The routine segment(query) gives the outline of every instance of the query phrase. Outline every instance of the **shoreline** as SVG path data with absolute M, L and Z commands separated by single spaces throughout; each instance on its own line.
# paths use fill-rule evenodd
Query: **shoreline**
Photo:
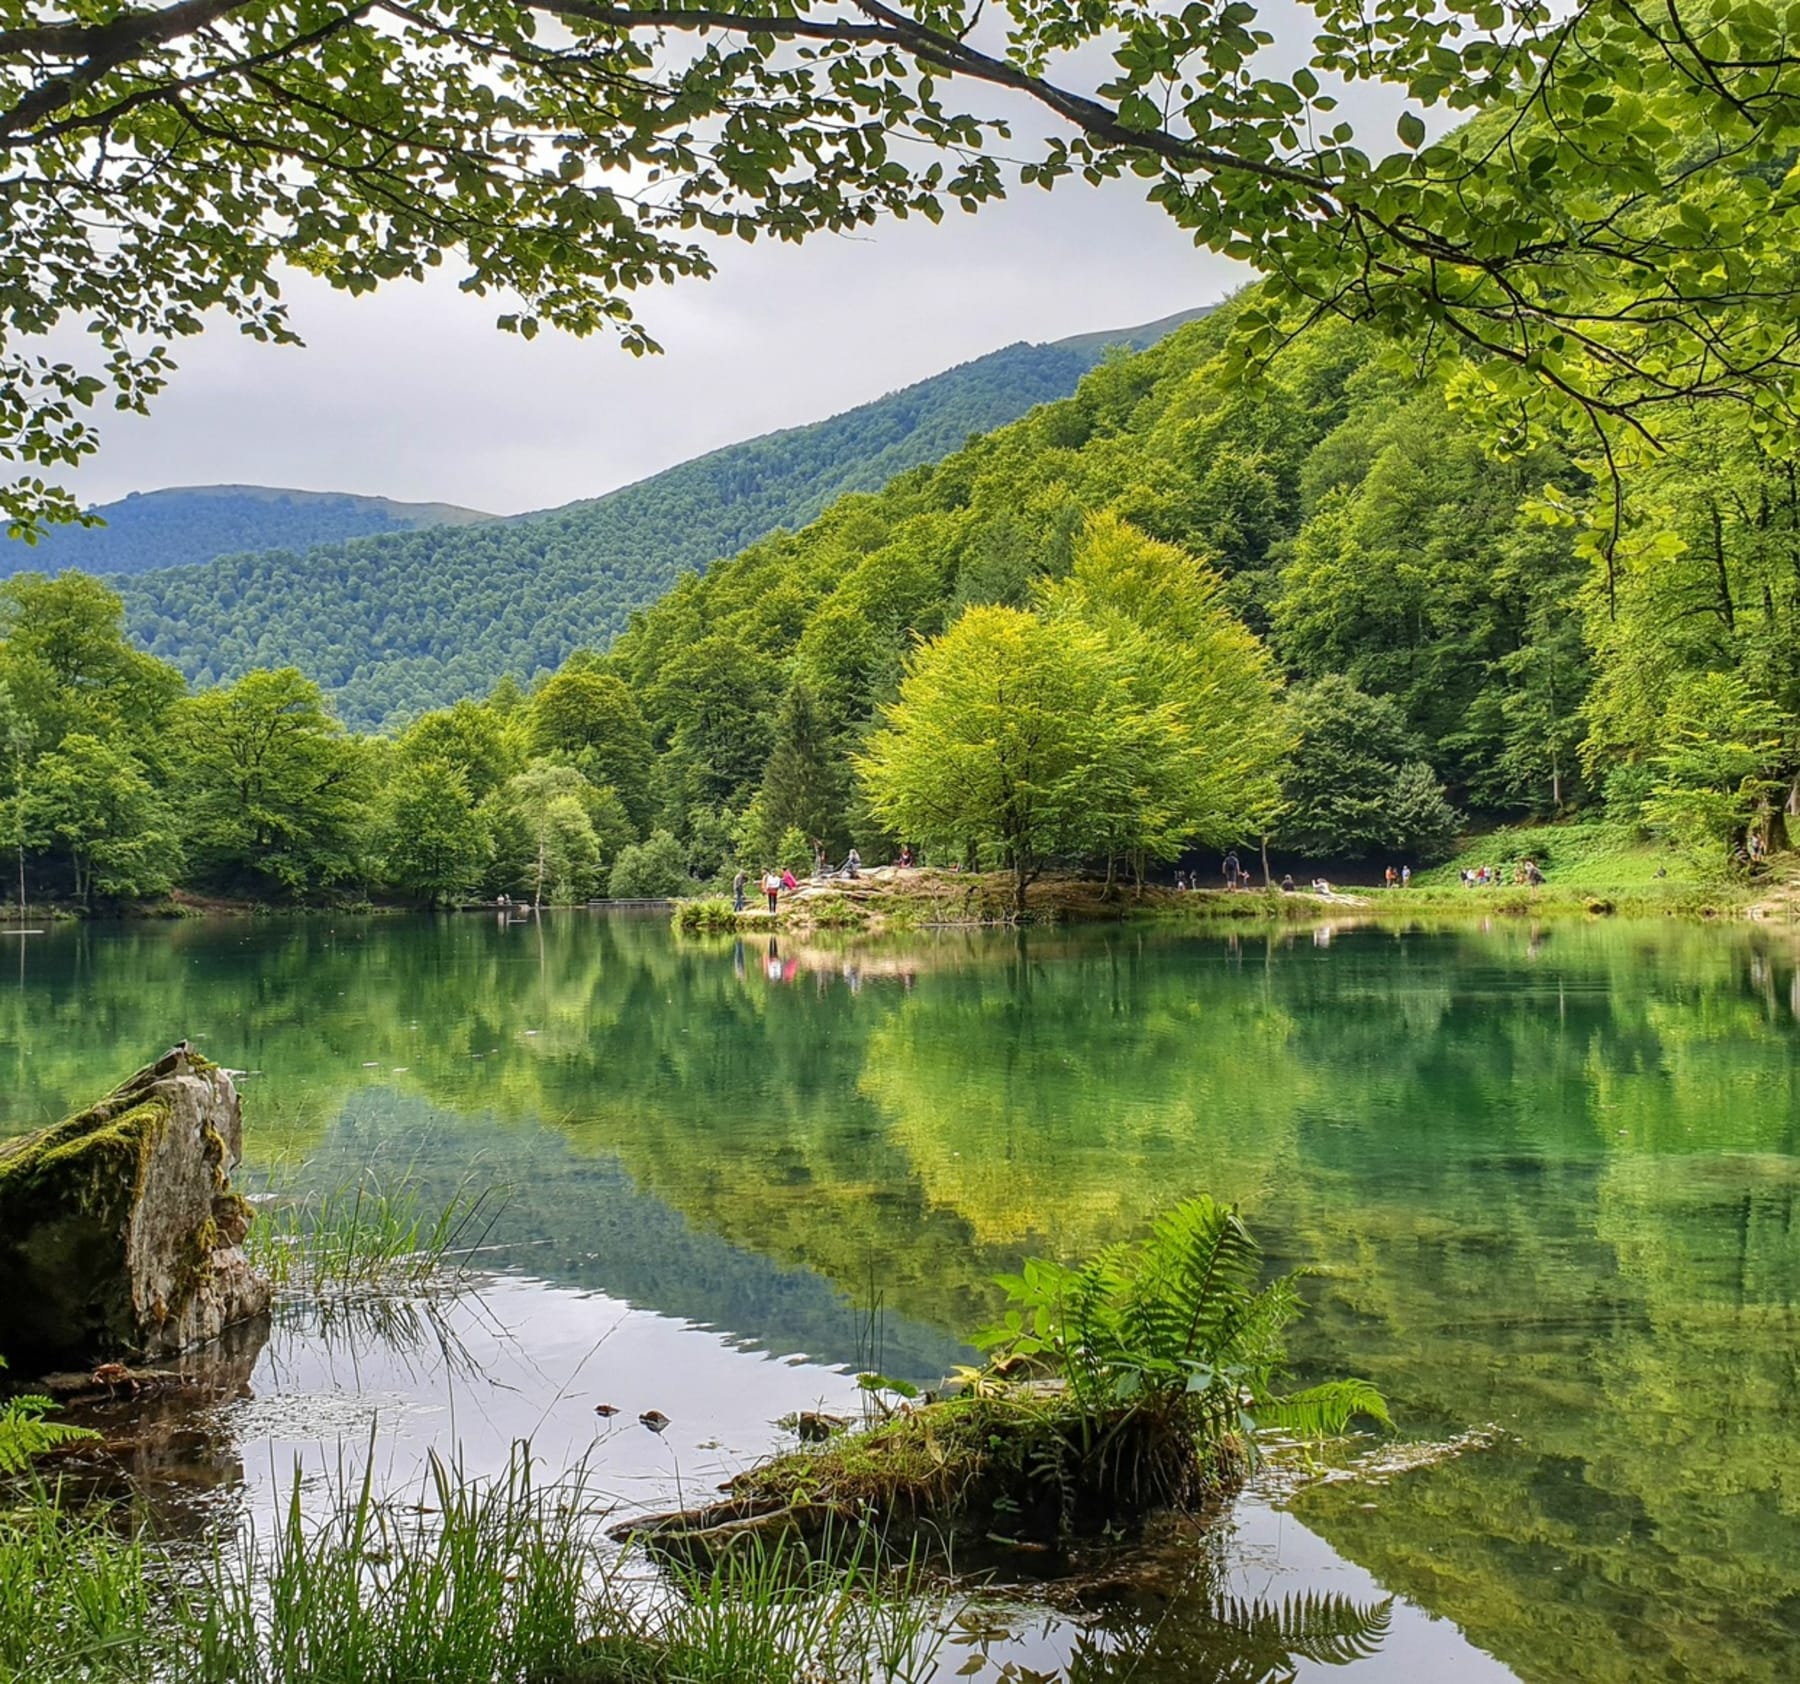
M 1594 887 L 1555 884 L 1465 888 L 1441 885 L 1344 889 L 1323 896 L 1310 890 L 1178 890 L 1155 884 L 1139 889 L 1115 884 L 1110 895 L 1102 878 L 1047 876 L 1032 888 L 1023 917 L 1013 911 L 1011 878 L 1002 874 L 957 874 L 877 868 L 852 884 L 807 881 L 773 915 L 759 905 L 736 912 L 724 897 L 693 897 L 674 901 L 671 925 L 679 935 L 832 932 L 877 935 L 932 928 L 994 928 L 1109 923 L 1196 927 L 1247 924 L 1301 926 L 1353 920 L 1362 924 L 1476 923 L 1498 918 L 1518 920 L 1673 918 L 1696 923 L 1800 924 L 1800 897 L 1791 883 Z

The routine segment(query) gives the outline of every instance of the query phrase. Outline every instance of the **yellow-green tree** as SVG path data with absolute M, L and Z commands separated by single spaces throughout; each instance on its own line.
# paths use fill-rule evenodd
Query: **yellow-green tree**
M 1292 732 L 1278 703 L 1281 679 L 1266 648 L 1224 605 L 1220 576 L 1182 549 L 1150 538 L 1114 514 L 1091 516 L 1078 542 L 1071 575 L 1039 592 L 1045 614 L 1054 624 L 1083 626 L 1098 634 L 1114 657 L 1115 672 L 1134 706 L 1153 723 L 1159 753 L 1139 763 L 1157 774 L 1122 790 L 1109 851 L 1127 855 L 1141 868 L 1144 856 L 1170 858 L 1193 841 L 1222 842 L 1267 834 L 1280 803 L 1279 767 L 1292 745 Z
M 1014 875 L 1016 908 L 1023 911 L 1027 889 L 1053 857 L 1087 853 L 1105 828 L 1116 799 L 1114 750 L 1135 726 L 1110 653 L 1100 636 L 1078 624 L 1053 624 L 1019 609 L 986 605 L 970 609 L 940 637 L 922 646 L 910 663 L 897 700 L 857 763 L 872 811 L 891 832 L 945 849 L 977 849 L 1001 862 Z
M 1217 579 L 1192 558 L 1112 517 L 1099 517 L 1082 534 L 1070 578 L 1040 591 L 1040 613 L 996 605 L 971 606 L 943 635 L 922 645 L 858 766 L 871 811 L 892 833 L 942 847 L 985 853 L 1013 872 L 1019 910 L 1030 885 L 1051 859 L 1168 859 L 1196 840 L 1214 841 L 1264 830 L 1277 800 L 1276 772 L 1287 745 L 1273 665 L 1257 640 L 1222 607 Z

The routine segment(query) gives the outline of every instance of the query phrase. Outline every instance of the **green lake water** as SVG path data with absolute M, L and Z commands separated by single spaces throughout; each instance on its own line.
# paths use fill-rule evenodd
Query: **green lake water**
M 1133 928 L 1057 933 L 948 933 L 850 949 L 672 939 L 660 919 L 572 912 L 513 926 L 478 917 L 57 928 L 0 945 L 0 1131 L 38 1126 L 87 1100 L 184 1034 L 243 1077 L 249 1165 L 304 1183 L 374 1166 L 446 1189 L 465 1176 L 510 1189 L 491 1240 L 495 1279 L 433 1330 L 278 1328 L 245 1396 L 191 1428 L 190 1466 L 161 1470 L 229 1506 L 266 1502 L 296 1458 L 316 1467 L 370 1436 L 399 1480 L 435 1448 L 491 1466 L 515 1436 L 590 1464 L 629 1501 L 690 1495 L 774 1446 L 779 1413 L 848 1397 L 859 1365 L 935 1379 L 997 1306 L 991 1279 L 1029 1252 L 1071 1257 L 1140 1231 L 1159 1209 L 1199 1189 L 1240 1201 L 1275 1265 L 1315 1269 L 1294 1350 L 1302 1374 L 1361 1373 L 1386 1391 L 1402 1431 L 1385 1476 L 1253 1492 L 1164 1607 L 1081 1626 L 1014 1613 L 1014 1654 L 1096 1679 L 1236 1677 L 1229 1599 L 1329 1590 L 1389 1612 L 1385 1634 L 1339 1666 L 1294 1660 L 1302 1678 L 1788 1681 L 1800 1671 L 1800 944 L 1790 931 L 1676 925 L 1185 935 Z M 1473 1447 L 1404 1472 L 1405 1448 L 1475 1434 Z M 660 1440 L 632 1420 L 653 1405 L 675 1420 Z M 626 1426 L 596 1422 L 594 1401 L 617 1403 Z

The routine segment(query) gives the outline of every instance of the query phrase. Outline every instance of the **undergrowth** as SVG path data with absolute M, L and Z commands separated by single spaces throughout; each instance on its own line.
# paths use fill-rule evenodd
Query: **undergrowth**
M 400 1684 L 897 1684 L 930 1677 L 941 1640 L 940 1608 L 908 1580 L 882 1588 L 861 1571 L 824 1572 L 774 1551 L 745 1555 L 716 1574 L 657 1585 L 628 1572 L 596 1536 L 595 1519 L 607 1506 L 580 1476 L 541 1484 L 522 1444 L 499 1476 L 481 1481 L 434 1460 L 425 1487 L 400 1504 L 379 1499 L 368 1476 L 337 1481 L 334 1507 L 320 1519 L 303 1508 L 299 1473 L 272 1533 L 247 1528 L 202 1562 L 162 1553 L 145 1534 L 116 1531 L 110 1515 L 68 1515 L 45 1490 L 0 1517 L 0 1684 Z

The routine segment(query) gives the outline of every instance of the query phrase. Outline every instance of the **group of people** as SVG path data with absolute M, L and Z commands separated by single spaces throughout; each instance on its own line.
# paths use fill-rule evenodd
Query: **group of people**
M 1252 873 L 1244 867 L 1237 853 L 1233 850 L 1225 854 L 1221 863 L 1221 874 L 1227 891 L 1247 890 L 1253 887 Z M 1385 883 L 1388 888 L 1409 887 L 1412 879 L 1411 865 L 1386 868 Z M 1201 889 L 1200 872 L 1189 872 L 1183 869 L 1175 873 L 1175 887 L 1178 892 Z M 1313 892 L 1329 896 L 1332 892 L 1330 883 L 1324 877 L 1315 877 L 1310 885 Z M 1286 873 L 1280 881 L 1281 892 L 1288 894 L 1297 893 L 1297 885 L 1291 873 Z
M 1226 855 L 1222 863 L 1222 878 L 1228 890 L 1246 889 L 1252 886 L 1251 873 L 1242 867 L 1237 855 L 1233 852 Z M 1200 873 L 1178 869 L 1175 875 L 1175 887 L 1178 892 L 1197 891 L 1201 888 Z
M 850 848 L 841 866 L 834 870 L 830 867 L 822 841 L 813 843 L 814 879 L 822 881 L 833 877 L 858 881 L 862 868 L 860 853 L 854 846 Z M 781 893 L 798 889 L 799 881 L 790 868 L 765 867 L 759 877 L 759 890 L 766 897 L 768 913 L 778 913 Z M 733 911 L 741 913 L 746 909 L 748 872 L 740 866 L 735 872 L 732 883 Z M 902 849 L 900 862 L 903 866 L 911 864 L 911 849 Z
M 1461 869 L 1459 876 L 1463 887 L 1469 889 L 1501 885 L 1503 880 L 1501 868 L 1484 865 L 1473 869 Z M 1525 859 L 1514 866 L 1511 881 L 1514 886 L 1539 886 L 1545 881 L 1542 871 L 1533 859 Z

